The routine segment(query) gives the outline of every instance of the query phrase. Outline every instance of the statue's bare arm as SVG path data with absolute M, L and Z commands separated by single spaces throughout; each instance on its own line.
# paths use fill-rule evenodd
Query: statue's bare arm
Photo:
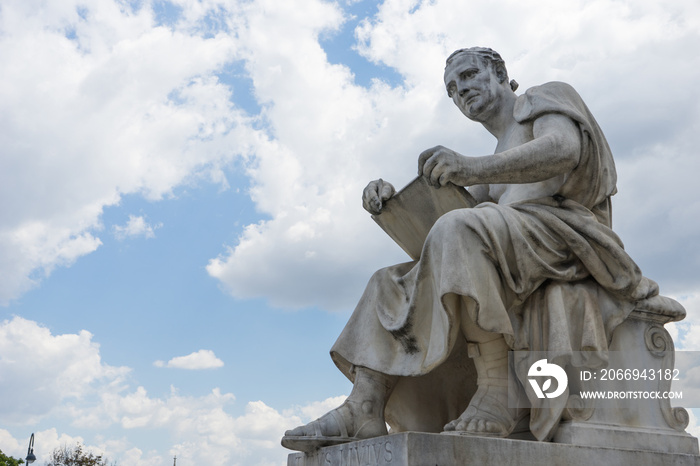
M 570 171 L 578 165 L 581 145 L 578 127 L 570 118 L 560 114 L 545 114 L 533 123 L 533 140 L 493 155 L 477 157 L 464 156 L 442 146 L 438 146 L 427 150 L 420 154 L 418 165 L 419 173 L 427 177 L 434 186 L 441 186 L 449 182 L 462 186 L 470 186 L 480 184 L 505 184 L 532 183 L 545 180 Z
M 427 177 L 434 186 L 442 186 L 449 182 L 462 186 L 471 186 L 470 191 L 478 202 L 489 201 L 488 184 L 523 183 L 531 183 L 545 180 L 570 171 L 578 164 L 581 144 L 578 127 L 572 120 L 562 114 L 547 114 L 537 119 L 533 124 L 533 140 L 523 144 L 493 155 L 477 157 L 465 156 L 442 146 L 437 146 L 420 154 L 419 161 L 419 173 Z M 392 197 L 396 191 L 391 184 L 380 179 L 370 182 L 363 192 L 363 207 L 372 214 L 380 213 L 385 201 Z

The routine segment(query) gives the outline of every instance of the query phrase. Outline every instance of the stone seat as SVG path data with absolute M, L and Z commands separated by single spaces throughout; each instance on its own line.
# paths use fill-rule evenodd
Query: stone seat
M 685 432 L 689 422 L 688 412 L 682 407 L 672 407 L 669 399 L 644 400 L 624 399 L 615 400 L 615 409 L 610 409 L 610 400 L 585 400 L 577 395 L 571 395 L 559 426 L 552 441 L 558 443 L 598 447 L 678 453 L 698 455 L 698 439 Z M 686 311 L 676 300 L 662 296 L 656 296 L 639 303 L 627 319 L 615 329 L 609 349 L 621 360 L 616 361 L 616 368 L 659 370 L 674 369 L 675 353 L 672 337 L 664 327 L 666 323 L 679 321 L 685 318 Z M 639 390 L 639 382 L 620 380 L 614 382 L 593 380 L 586 382 L 585 390 L 618 391 Z M 645 382 L 644 390 L 671 391 L 671 381 L 662 379 Z M 568 370 L 570 393 L 578 393 L 581 386 L 580 373 Z
M 563 464 L 574 466 L 587 466 L 593 464 L 651 466 L 672 465 L 685 466 L 700 466 L 698 440 L 684 431 L 690 421 L 686 409 L 671 406 L 669 399 L 653 400 L 643 403 L 618 400 L 614 411 L 592 400 L 584 400 L 577 396 L 570 396 L 568 404 L 552 442 L 522 441 L 533 436 L 516 436 L 506 439 L 410 432 L 396 434 L 325 448 L 309 453 L 291 453 L 288 458 L 288 466 L 316 466 L 329 465 L 364 466 L 421 466 L 427 464 L 454 464 L 488 466 L 515 464 L 519 466 L 557 466 Z M 673 369 L 675 353 L 672 338 L 663 325 L 685 319 L 686 311 L 678 302 L 662 295 L 641 302 L 625 321 L 616 328 L 609 350 L 626 358 L 621 364 L 627 367 L 660 370 Z M 670 389 L 671 381 L 658 381 L 652 389 L 665 391 Z M 576 382 L 578 374 L 568 372 L 571 391 L 578 393 Z M 615 389 L 623 390 L 634 388 L 622 380 Z M 609 390 L 611 385 L 599 384 L 597 388 Z

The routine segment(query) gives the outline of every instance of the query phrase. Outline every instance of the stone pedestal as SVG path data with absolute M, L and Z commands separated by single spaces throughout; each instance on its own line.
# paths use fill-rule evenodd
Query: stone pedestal
M 553 442 L 584 446 L 680 453 L 698 455 L 698 440 L 684 431 L 690 419 L 687 411 L 680 407 L 672 407 L 668 399 L 651 400 L 643 402 L 636 400 L 617 400 L 614 407 L 595 400 L 584 400 L 576 396 L 571 396 L 561 422 L 553 438 Z M 615 330 L 609 351 L 624 355 L 625 360 L 616 367 L 631 368 L 647 368 L 657 371 L 673 370 L 674 366 L 674 345 L 671 337 L 664 327 L 666 323 L 683 319 L 685 311 L 679 304 L 667 298 L 658 298 L 660 305 L 653 308 L 638 308 Z M 608 390 L 625 391 L 639 388 L 634 381 L 619 380 L 614 382 L 588 382 L 588 390 Z M 647 384 L 646 390 L 665 392 L 671 389 L 671 380 L 657 380 Z M 577 379 L 573 372 L 570 376 L 572 390 L 576 388 Z
M 700 466 L 700 456 L 680 453 L 666 453 L 643 450 L 628 450 L 520 440 L 406 432 L 337 446 L 322 448 L 311 454 L 295 453 L 288 455 L 288 466 L 497 466 L 587 466 L 594 465 L 617 466 Z
M 614 466 L 691 465 L 700 466 L 698 439 L 685 432 L 689 417 L 685 409 L 671 406 L 667 398 L 641 403 L 621 400 L 613 407 L 572 395 L 552 442 L 538 442 L 529 434 L 517 438 L 499 439 L 448 434 L 406 432 L 320 449 L 311 454 L 295 453 L 289 455 L 288 466 L 440 466 L 464 465 L 493 466 L 597 465 Z M 654 307 L 639 307 L 615 331 L 609 350 L 625 355 L 622 367 L 665 370 L 674 368 L 674 348 L 672 339 L 664 327 L 665 323 L 681 320 L 685 315 L 684 308 L 668 298 L 658 298 Z M 657 380 L 647 387 L 652 390 L 667 391 L 672 387 L 670 380 Z M 620 380 L 612 388 L 622 391 L 634 389 L 630 382 Z M 594 383 L 588 389 L 610 389 L 610 384 Z M 571 389 L 577 389 L 576 375 L 572 372 L 569 376 Z

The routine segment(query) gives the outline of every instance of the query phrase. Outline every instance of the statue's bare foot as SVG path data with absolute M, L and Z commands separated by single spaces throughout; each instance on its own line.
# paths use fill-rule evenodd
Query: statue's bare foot
M 371 401 L 358 402 L 348 399 L 345 403 L 316 420 L 286 432 L 282 440 L 282 446 L 293 450 L 304 451 L 312 451 L 320 447 L 339 444 L 357 440 L 387 435 L 386 425 L 383 417 Z
M 462 434 L 497 437 L 506 437 L 515 431 L 517 425 L 527 414 L 527 409 L 513 409 L 507 407 L 507 388 L 503 387 L 486 386 L 479 388 L 465 411 L 456 419 L 444 426 L 444 431 Z

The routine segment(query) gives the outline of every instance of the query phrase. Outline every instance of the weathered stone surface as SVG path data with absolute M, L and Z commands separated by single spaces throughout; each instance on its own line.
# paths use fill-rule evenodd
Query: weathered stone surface
M 416 433 L 411 432 L 391 435 L 343 445 L 323 448 L 312 454 L 289 454 L 287 466 L 470 466 L 589 466 L 593 465 L 608 466 L 700 466 L 700 456 L 676 453 L 663 453 L 640 450 L 625 450 L 617 448 L 601 448 L 518 440 L 452 435 Z
M 431 228 L 444 213 L 461 208 L 470 208 L 476 205 L 474 198 L 464 189 L 451 184 L 440 189 L 433 189 L 425 177 L 420 176 L 416 178 L 388 201 L 380 214 L 371 216 L 379 226 L 414 260 L 418 260 L 425 240 Z
M 668 399 L 642 400 L 623 399 L 614 401 L 582 400 L 578 397 L 571 397 L 564 413 L 565 421 L 561 422 L 553 438 L 554 442 L 578 445 L 647 450 L 660 452 L 698 454 L 698 440 L 685 432 L 689 419 L 687 411 L 679 407 L 672 407 Z M 669 300 L 655 309 L 637 309 L 617 328 L 610 346 L 611 359 L 623 359 L 615 361 L 615 367 L 646 368 L 656 371 L 672 369 L 674 365 L 674 347 L 671 335 L 662 327 L 665 323 L 682 319 L 685 315 L 684 310 Z M 635 389 L 635 381 L 616 380 L 607 382 L 587 381 L 587 390 L 614 391 L 622 392 Z M 646 389 L 654 391 L 667 391 L 671 389 L 671 380 L 655 380 L 646 383 Z M 570 378 L 572 390 L 579 383 L 573 373 Z
M 557 443 L 606 448 L 618 448 L 623 447 L 629 450 L 642 450 L 665 453 L 680 453 L 698 456 L 698 439 L 687 433 L 665 429 L 625 427 L 613 426 L 588 422 L 581 422 L 563 421 L 559 426 L 553 440 Z
M 492 49 L 478 47 L 459 50 L 447 59 L 444 77 L 447 94 L 465 117 L 484 126 L 498 140 L 494 155 L 463 155 L 440 145 L 423 151 L 418 158 L 418 179 L 397 196 L 394 187 L 381 179 L 370 182 L 363 192 L 363 205 L 414 260 L 378 270 L 371 278 L 351 318 L 330 352 L 335 364 L 354 384 L 345 403 L 317 420 L 287 432 L 281 445 L 301 452 L 352 438 L 374 439 L 289 458 L 302 464 L 625 464 L 697 464 L 697 440 L 686 433 L 688 413 L 662 396 L 641 404 L 629 398 L 611 405 L 588 395 L 606 390 L 617 400 L 624 393 L 669 393 L 672 379 L 643 382 L 616 377 L 612 384 L 597 378 L 590 383 L 575 374 L 604 369 L 665 371 L 674 370 L 674 344 L 663 324 L 683 319 L 685 311 L 677 302 L 659 295 L 658 285 L 644 276 L 612 229 L 611 197 L 616 193 L 616 171 L 612 153 L 602 130 L 579 94 L 568 83 L 548 82 L 516 96 L 517 83 L 509 82 L 503 59 Z M 449 432 L 445 434 L 405 434 L 385 437 L 387 423 L 394 432 Z M 516 441 L 514 434 L 536 438 L 541 443 Z M 460 189 L 466 187 L 471 198 L 465 203 Z M 612 352 L 624 353 L 613 367 Z M 462 437 L 458 434 L 469 434 L 488 438 Z

